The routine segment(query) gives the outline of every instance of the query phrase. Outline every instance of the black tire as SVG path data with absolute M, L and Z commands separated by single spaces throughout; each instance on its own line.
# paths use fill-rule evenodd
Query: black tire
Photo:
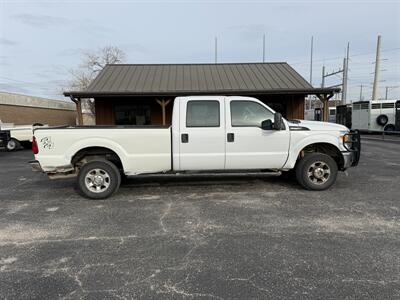
M 12 138 L 7 142 L 6 149 L 7 147 L 7 151 L 13 151 L 17 150 L 21 148 L 21 144 L 20 143 L 17 139 L 13 138 Z
M 388 122 L 388 116 L 383 114 L 382 114 L 380 115 L 376 118 L 376 120 L 377 124 L 381 126 L 385 126 Z
M 325 190 L 332 186 L 335 182 L 337 177 L 338 169 L 337 164 L 333 158 L 325 154 L 319 153 L 312 153 L 308 154 L 299 161 L 296 167 L 296 178 L 299 184 L 306 189 L 311 190 L 316 190 L 318 191 Z
M 388 124 L 390 125 L 385 126 L 384 131 L 386 132 L 390 132 L 395 131 L 395 126 L 392 124 Z
M 118 169 L 112 162 L 105 160 L 97 160 L 95 161 L 91 161 L 83 165 L 79 172 L 77 181 L 79 190 L 82 194 L 84 196 L 91 199 L 104 199 L 110 196 L 117 191 L 121 183 L 121 178 L 120 173 Z M 94 177 L 98 176 L 97 179 Z M 91 185 L 93 187 L 88 187 Z M 100 188 L 98 189 L 98 185 Z M 95 180 L 100 179 L 97 181 Z

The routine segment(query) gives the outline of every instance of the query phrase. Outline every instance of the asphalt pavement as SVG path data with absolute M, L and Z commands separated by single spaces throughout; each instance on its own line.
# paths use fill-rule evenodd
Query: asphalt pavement
M 51 181 L 43 174 L 32 172 L 27 164 L 32 157 L 31 151 L 0 152 L 0 299 L 268 299 L 400 299 L 400 144 L 377 141 L 364 141 L 360 165 L 348 171 L 348 175 L 340 173 L 336 184 L 328 191 L 318 192 L 304 191 L 295 182 L 268 175 L 208 176 L 155 176 L 130 179 L 111 199 L 97 201 L 84 199 L 75 192 L 73 179 Z

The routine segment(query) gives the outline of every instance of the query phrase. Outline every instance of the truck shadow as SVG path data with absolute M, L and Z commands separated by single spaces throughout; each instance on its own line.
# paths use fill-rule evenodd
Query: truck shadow
M 121 188 L 132 188 L 149 187 L 153 186 L 155 187 L 166 186 L 164 187 L 173 186 L 213 186 L 234 185 L 236 186 L 241 185 L 245 186 L 257 184 L 271 184 L 293 188 L 300 188 L 295 180 L 288 179 L 277 175 L 258 173 L 234 174 L 203 174 L 183 174 L 175 175 L 171 174 L 163 175 L 145 175 L 131 176 L 124 178 L 121 184 Z

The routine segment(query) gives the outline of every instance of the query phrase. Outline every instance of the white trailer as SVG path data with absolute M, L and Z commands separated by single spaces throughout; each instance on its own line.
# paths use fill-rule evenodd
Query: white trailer
M 395 104 L 397 100 L 372 100 L 370 101 L 361 101 L 353 103 L 352 114 L 352 129 L 367 131 L 395 131 L 395 114 L 396 116 Z

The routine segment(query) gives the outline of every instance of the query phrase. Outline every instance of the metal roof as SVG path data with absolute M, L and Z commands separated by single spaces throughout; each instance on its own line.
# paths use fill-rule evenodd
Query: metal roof
M 285 62 L 278 62 L 274 63 L 233 63 L 211 64 L 115 64 L 107 65 L 91 83 L 85 91 L 69 91 L 64 93 L 65 96 L 82 97 L 108 96 L 119 95 L 123 96 L 146 95 L 186 95 L 225 94 L 229 95 L 238 94 L 269 94 L 292 93 L 305 94 L 332 93 L 340 90 L 336 88 L 313 88 L 304 78 Z

